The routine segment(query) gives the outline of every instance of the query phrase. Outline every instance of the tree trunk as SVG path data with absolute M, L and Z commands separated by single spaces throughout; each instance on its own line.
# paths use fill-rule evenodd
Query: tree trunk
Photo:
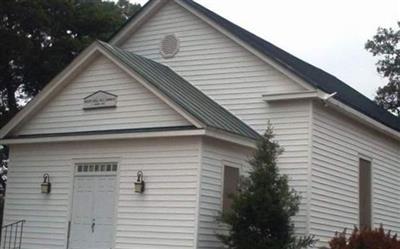
M 9 117 L 11 117 L 16 113 L 18 112 L 18 107 L 17 100 L 15 96 L 16 88 L 12 86 L 8 86 L 6 87 L 7 101 L 7 106 L 9 110 Z

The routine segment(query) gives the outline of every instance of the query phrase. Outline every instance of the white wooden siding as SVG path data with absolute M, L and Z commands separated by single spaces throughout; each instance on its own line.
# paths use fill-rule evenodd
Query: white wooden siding
M 301 87 L 231 40 L 186 10 L 171 1 L 150 19 L 123 44 L 123 48 L 167 65 L 220 104 L 256 129 L 261 132 L 265 130 L 269 111 L 262 99 L 262 94 L 301 90 Z M 165 59 L 161 56 L 159 48 L 162 38 L 168 34 L 175 34 L 180 41 L 180 51 L 174 58 Z
M 285 150 L 279 158 L 278 164 L 282 173 L 289 175 L 289 182 L 302 196 L 299 213 L 293 219 L 297 234 L 302 235 L 306 234 L 308 230 L 307 228 L 308 208 L 307 204 L 309 192 L 309 180 L 308 175 L 310 163 L 310 146 L 309 142 L 311 117 L 310 116 L 310 103 L 306 101 L 294 101 L 291 103 L 277 103 L 270 106 L 271 110 L 271 121 L 274 125 L 274 130 L 277 135 L 276 139 Z M 226 145 L 205 140 L 202 146 L 202 162 L 201 175 L 200 198 L 200 210 L 198 240 L 198 248 L 220 248 L 220 243 L 216 237 L 216 232 L 219 228 L 216 219 L 220 214 L 222 207 L 222 181 L 223 175 L 222 170 L 223 164 L 242 165 L 242 174 L 247 171 L 248 160 L 252 157 L 252 152 L 242 148 Z
M 17 132 L 18 135 L 55 133 L 88 131 L 99 130 L 109 130 L 160 127 L 177 126 L 190 125 L 186 120 L 139 83 L 126 74 L 109 60 L 101 56 L 80 74 L 60 93 L 55 97 Z M 83 110 L 83 98 L 99 90 L 103 90 L 118 95 L 118 103 L 116 108 L 91 110 Z
M 313 124 L 312 139 L 313 143 L 312 154 L 312 188 L 310 216 L 310 233 L 317 235 L 323 246 L 334 235 L 335 231 L 342 231 L 345 227 L 350 229 L 359 224 L 358 199 L 358 177 L 359 157 L 363 156 L 372 159 L 372 184 L 373 190 L 372 207 L 373 211 L 372 218 L 375 225 L 383 224 L 385 228 L 400 233 L 400 184 L 399 180 L 400 176 L 400 144 L 390 138 L 347 118 L 331 109 L 315 104 L 313 114 Z
M 24 230 L 23 249 L 62 249 L 66 247 L 67 226 L 70 215 L 73 167 L 74 162 L 80 162 L 101 160 L 112 161 L 117 160 L 119 164 L 119 188 L 118 207 L 116 223 L 116 249 L 139 248 L 186 249 L 193 249 L 195 242 L 195 234 L 198 176 L 200 164 L 200 139 L 192 138 L 171 138 L 167 139 L 154 139 L 89 143 L 85 142 L 76 143 L 21 145 L 11 147 L 11 157 L 8 187 L 5 208 L 5 216 L 4 225 L 21 219 L 26 219 L 26 224 Z M 146 189 L 143 195 L 134 192 L 134 184 L 137 170 L 143 170 L 146 183 Z M 40 193 L 40 186 L 44 172 L 50 174 L 52 186 L 52 192 L 48 195 Z
M 270 118 L 276 138 L 275 138 L 284 150 L 282 154 L 278 159 L 278 165 L 282 174 L 288 174 L 290 186 L 294 188 L 301 196 L 301 200 L 298 213 L 293 219 L 295 226 L 295 232 L 299 235 L 304 235 L 308 233 L 309 199 L 309 186 L 310 182 L 309 177 L 309 170 L 311 162 L 310 154 L 311 152 L 311 143 L 310 139 L 311 133 L 311 103 L 306 100 L 299 101 L 291 101 L 269 104 L 270 113 Z
M 241 147 L 231 145 L 213 140 L 205 139 L 202 145 L 202 152 L 200 196 L 200 203 L 198 229 L 198 249 L 206 249 L 221 248 L 221 243 L 216 236 L 217 230 L 221 228 L 218 224 L 217 219 L 220 215 L 222 210 L 223 178 L 223 166 L 226 165 L 241 168 L 241 173 L 245 173 L 248 165 L 248 160 L 252 154 L 252 152 Z
M 303 194 L 301 210 L 295 219 L 297 232 L 306 233 L 307 210 L 306 209 L 309 161 L 309 136 L 310 110 L 308 102 L 291 102 L 287 104 L 277 104 L 269 105 L 263 101 L 262 95 L 280 92 L 290 92 L 304 90 L 301 86 L 291 80 L 216 30 L 175 3 L 171 2 L 167 4 L 128 39 L 122 46 L 125 49 L 167 65 L 232 113 L 261 133 L 265 131 L 269 120 L 273 126 L 278 139 L 285 150 L 279 163 L 283 173 L 288 174 L 290 178 L 290 184 Z M 159 45 L 164 35 L 174 33 L 180 40 L 180 51 L 173 59 L 163 59 L 159 51 Z

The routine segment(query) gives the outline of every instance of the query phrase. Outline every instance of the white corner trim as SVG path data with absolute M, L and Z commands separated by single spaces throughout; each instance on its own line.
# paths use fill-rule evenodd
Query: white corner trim
M 312 101 L 309 101 L 308 106 L 309 104 L 309 113 L 308 120 L 309 124 L 308 131 L 308 159 L 307 180 L 306 201 L 306 215 L 307 219 L 306 224 L 306 236 L 310 235 L 311 231 L 311 208 L 312 194 L 313 174 L 312 176 L 313 170 L 313 162 L 314 148 L 313 146 L 314 140 L 313 136 L 315 127 L 314 126 L 314 105 Z
M 197 171 L 197 175 L 196 180 L 197 180 L 196 189 L 197 187 L 196 196 L 195 219 L 195 229 L 193 244 L 194 242 L 194 248 L 198 248 L 199 240 L 200 219 L 200 213 L 201 209 L 200 207 L 201 201 L 202 175 L 204 159 L 203 160 L 204 152 L 204 140 L 200 137 L 198 141 L 199 147 L 199 163 Z

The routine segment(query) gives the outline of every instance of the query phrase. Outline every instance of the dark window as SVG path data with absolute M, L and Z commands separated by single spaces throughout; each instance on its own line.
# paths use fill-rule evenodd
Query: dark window
M 232 204 L 232 200 L 231 195 L 235 193 L 237 189 L 239 182 L 239 177 L 240 177 L 239 173 L 239 169 L 234 167 L 225 166 L 224 169 L 224 179 L 223 200 L 223 210 L 229 210 Z
M 359 162 L 359 212 L 360 228 L 367 228 L 365 227 L 371 228 L 371 214 L 372 210 L 371 205 L 371 195 L 372 191 L 371 186 L 371 162 L 364 159 L 360 159 Z

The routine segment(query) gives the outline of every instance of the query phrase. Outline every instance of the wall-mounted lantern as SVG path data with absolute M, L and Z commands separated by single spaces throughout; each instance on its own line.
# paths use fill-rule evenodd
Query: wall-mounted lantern
M 137 181 L 135 183 L 135 192 L 138 193 L 143 193 L 145 188 L 145 184 L 143 176 L 143 172 L 142 171 L 138 171 L 137 174 Z
M 45 173 L 43 176 L 43 183 L 41 185 L 41 193 L 48 194 L 51 192 L 51 187 L 50 178 L 49 174 Z

